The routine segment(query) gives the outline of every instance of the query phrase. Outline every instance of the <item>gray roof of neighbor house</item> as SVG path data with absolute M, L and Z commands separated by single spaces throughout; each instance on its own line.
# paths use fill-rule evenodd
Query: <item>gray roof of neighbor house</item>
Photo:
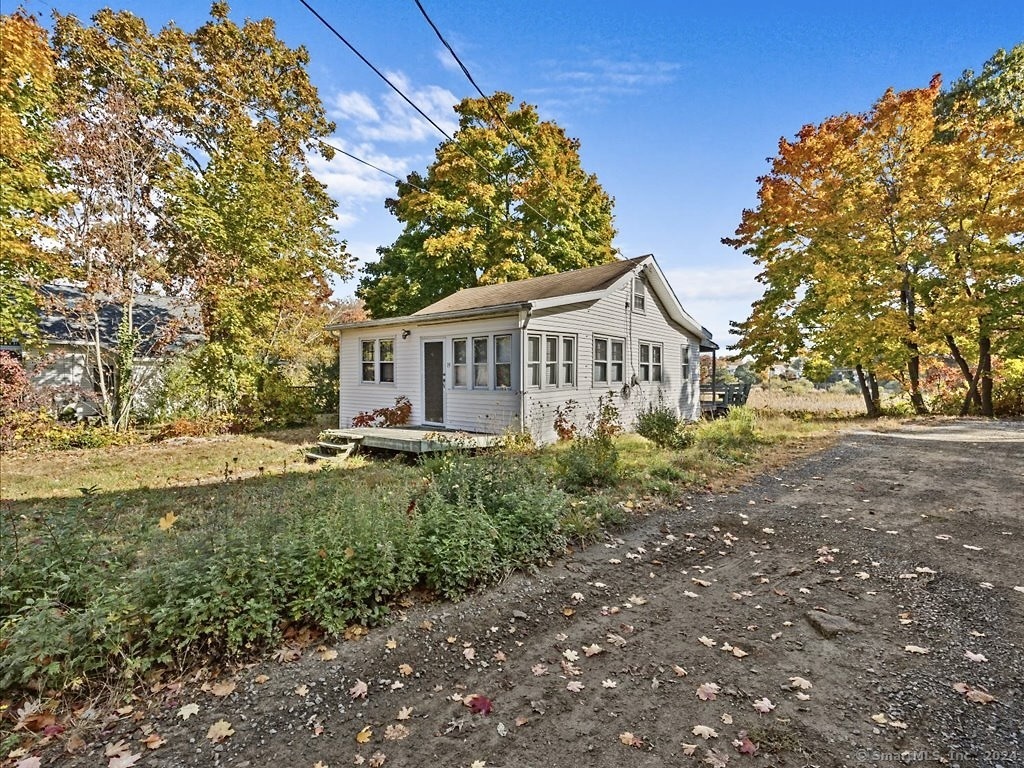
M 448 312 L 531 302 L 537 300 L 592 292 L 607 288 L 650 256 L 641 256 L 633 259 L 617 261 L 592 267 L 509 282 L 462 289 L 414 313 L 412 317 Z
M 134 297 L 132 314 L 134 327 L 140 334 L 139 357 L 155 356 L 163 351 L 178 351 L 204 339 L 198 307 L 179 298 L 149 294 L 139 294 Z M 40 323 L 40 330 L 44 339 L 52 343 L 77 344 L 92 342 L 95 330 L 94 321 L 86 294 L 81 288 L 68 284 L 59 283 L 44 286 Z M 109 347 L 116 345 L 117 334 L 123 315 L 122 305 L 101 294 L 97 298 L 100 344 Z

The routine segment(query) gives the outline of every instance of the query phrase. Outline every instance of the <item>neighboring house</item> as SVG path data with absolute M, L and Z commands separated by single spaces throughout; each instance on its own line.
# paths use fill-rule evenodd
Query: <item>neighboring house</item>
M 527 430 L 541 443 L 556 440 L 554 424 L 557 408 L 569 413 L 579 427 L 598 411 L 599 398 L 609 394 L 626 428 L 632 427 L 637 413 L 652 405 L 665 405 L 684 419 L 699 419 L 699 351 L 717 349 L 709 333 L 683 309 L 652 255 L 574 271 L 512 282 L 464 289 L 409 316 L 327 326 L 339 334 L 340 395 L 339 422 L 347 428 L 355 415 L 393 404 L 401 395 L 411 400 L 413 425 L 496 434 L 511 428 Z
M 101 360 L 103 379 L 116 388 L 114 360 L 117 346 L 117 337 L 123 315 L 121 304 L 99 297 L 94 306 L 82 290 L 70 284 L 52 284 L 44 287 L 40 323 L 41 345 L 24 350 L 16 340 L 0 347 L 22 359 L 33 385 L 50 393 L 52 406 L 56 411 L 73 404 L 79 417 L 96 415 L 100 400 Z M 160 381 L 160 371 L 169 358 L 203 340 L 197 307 L 172 297 L 141 294 L 134 297 L 132 316 L 134 329 L 139 333 L 139 343 L 133 363 L 133 376 L 140 387 L 136 407 L 145 406 L 146 396 Z

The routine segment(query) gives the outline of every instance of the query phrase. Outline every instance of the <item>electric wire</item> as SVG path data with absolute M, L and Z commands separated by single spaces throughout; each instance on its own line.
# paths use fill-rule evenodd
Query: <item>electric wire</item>
M 492 182 L 499 186 L 503 181 L 498 177 L 467 149 L 463 145 L 458 139 L 448 133 L 383 73 L 365 56 L 336 29 L 306 0 L 298 0 L 323 25 L 422 117 L 461 152 L 465 156 L 484 172 Z M 553 230 L 557 229 L 555 224 L 526 200 L 522 198 L 521 203 L 535 214 Z

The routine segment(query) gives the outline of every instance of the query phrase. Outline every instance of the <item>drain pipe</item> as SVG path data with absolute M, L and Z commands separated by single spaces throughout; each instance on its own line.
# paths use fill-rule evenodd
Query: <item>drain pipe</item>
M 527 368 L 528 341 L 526 332 L 532 313 L 532 308 L 529 304 L 519 311 L 520 362 L 519 368 L 520 378 L 519 431 L 529 431 L 526 424 L 527 406 L 527 388 L 526 384 Z

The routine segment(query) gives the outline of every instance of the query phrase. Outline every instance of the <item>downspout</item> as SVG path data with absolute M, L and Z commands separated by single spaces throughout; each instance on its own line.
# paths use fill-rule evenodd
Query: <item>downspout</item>
M 526 377 L 528 348 L 526 331 L 532 312 L 532 308 L 528 306 L 519 311 L 520 357 L 519 373 L 520 377 L 519 424 L 520 431 L 528 431 L 526 419 L 527 413 L 527 394 Z
M 338 376 L 339 390 L 337 402 L 338 416 L 338 428 L 342 429 L 341 419 L 342 375 L 342 356 L 341 352 L 342 334 L 342 330 L 338 329 L 331 332 L 337 334 L 338 345 Z

